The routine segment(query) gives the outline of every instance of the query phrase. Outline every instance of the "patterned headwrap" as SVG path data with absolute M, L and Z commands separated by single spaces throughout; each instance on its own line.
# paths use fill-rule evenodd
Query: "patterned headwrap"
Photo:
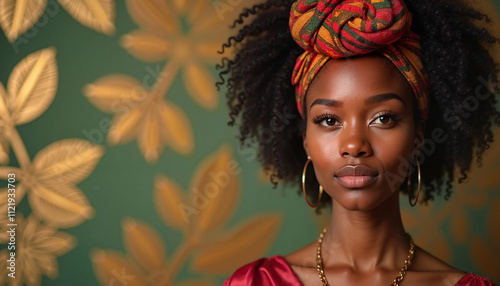
M 299 0 L 293 4 L 290 14 L 290 28 L 293 39 L 306 51 L 297 59 L 292 78 L 292 84 L 295 85 L 297 106 L 300 114 L 304 117 L 304 109 L 305 98 L 309 85 L 322 66 L 330 59 L 336 59 L 378 51 L 392 62 L 405 77 L 411 86 L 417 99 L 420 116 L 423 120 L 427 120 L 428 108 L 428 91 L 429 87 L 428 78 L 423 66 L 419 36 L 410 30 L 412 20 L 412 16 L 402 0 Z

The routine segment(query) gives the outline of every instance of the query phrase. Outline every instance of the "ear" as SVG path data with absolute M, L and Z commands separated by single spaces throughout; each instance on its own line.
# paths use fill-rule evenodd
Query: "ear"
M 309 154 L 309 150 L 306 137 L 306 132 L 304 132 L 302 133 L 303 141 L 303 146 L 307 156 L 309 156 L 310 152 Z

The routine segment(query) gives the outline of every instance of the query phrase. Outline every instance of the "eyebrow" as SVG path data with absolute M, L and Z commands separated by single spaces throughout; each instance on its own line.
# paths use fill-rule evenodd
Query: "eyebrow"
M 343 103 L 342 102 L 330 99 L 317 99 L 311 104 L 310 109 L 315 105 L 323 105 L 333 107 L 339 107 L 343 105 Z
M 402 98 L 398 95 L 394 93 L 384 93 L 386 94 L 381 94 L 372 96 L 366 99 L 365 100 L 365 104 L 369 105 L 371 104 L 378 103 L 389 100 L 394 99 L 401 101 L 406 107 L 406 105 Z M 344 103 L 339 101 L 330 99 L 317 99 L 311 104 L 310 109 L 315 105 L 323 105 L 331 107 L 341 107 Z
M 381 102 L 386 101 L 391 99 L 395 99 L 401 101 L 405 107 L 406 105 L 402 98 L 398 95 L 394 93 L 384 93 L 386 94 L 381 94 L 372 96 L 366 99 L 365 100 L 365 104 L 367 104 L 367 105 Z

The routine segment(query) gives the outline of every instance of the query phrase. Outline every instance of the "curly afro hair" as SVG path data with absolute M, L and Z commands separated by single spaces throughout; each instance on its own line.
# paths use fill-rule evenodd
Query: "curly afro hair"
M 483 154 L 493 140 L 492 124 L 500 125 L 500 114 L 496 106 L 496 96 L 500 95 L 497 75 L 499 70 L 487 47 L 498 43 L 498 39 L 476 24 L 491 23 L 489 18 L 460 0 L 405 0 L 406 5 L 413 15 L 412 30 L 420 35 L 423 52 L 423 61 L 429 75 L 431 87 L 429 117 L 426 122 L 425 135 L 432 149 L 419 158 L 425 162 L 422 169 L 423 203 L 431 200 L 444 191 L 445 200 L 450 197 L 457 169 L 459 173 L 458 183 L 465 181 L 475 157 L 479 166 Z M 293 0 L 268 0 L 263 3 L 244 10 L 235 21 L 234 25 L 241 27 L 236 35 L 229 38 L 222 48 L 221 54 L 228 48 L 235 52 L 234 57 L 224 59 L 218 67 L 221 79 L 216 85 L 227 85 L 227 97 L 230 110 L 230 125 L 240 124 L 240 141 L 242 145 L 256 143 L 259 147 L 259 159 L 266 170 L 272 173 L 270 178 L 275 187 L 278 181 L 300 185 L 302 172 L 307 156 L 303 148 L 302 135 L 305 129 L 305 123 L 298 113 L 294 96 L 295 90 L 291 83 L 291 75 L 297 58 L 303 51 L 293 40 L 289 31 L 289 13 Z M 314 178 L 307 178 L 316 184 L 306 189 L 311 191 L 310 197 L 316 200 L 318 184 Z M 328 195 L 322 197 L 319 209 L 332 202 Z

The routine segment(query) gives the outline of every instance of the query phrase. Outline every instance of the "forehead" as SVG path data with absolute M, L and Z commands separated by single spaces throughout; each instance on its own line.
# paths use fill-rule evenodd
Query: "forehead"
M 395 93 L 399 95 L 406 101 L 412 102 L 413 92 L 410 85 L 396 67 L 387 59 L 383 56 L 377 53 L 372 54 L 336 60 L 329 60 L 322 68 L 312 82 L 306 97 L 306 105 L 309 106 L 315 99 L 322 98 L 333 98 L 339 100 L 348 100 L 354 97 L 367 97 L 378 94 L 387 93 Z

